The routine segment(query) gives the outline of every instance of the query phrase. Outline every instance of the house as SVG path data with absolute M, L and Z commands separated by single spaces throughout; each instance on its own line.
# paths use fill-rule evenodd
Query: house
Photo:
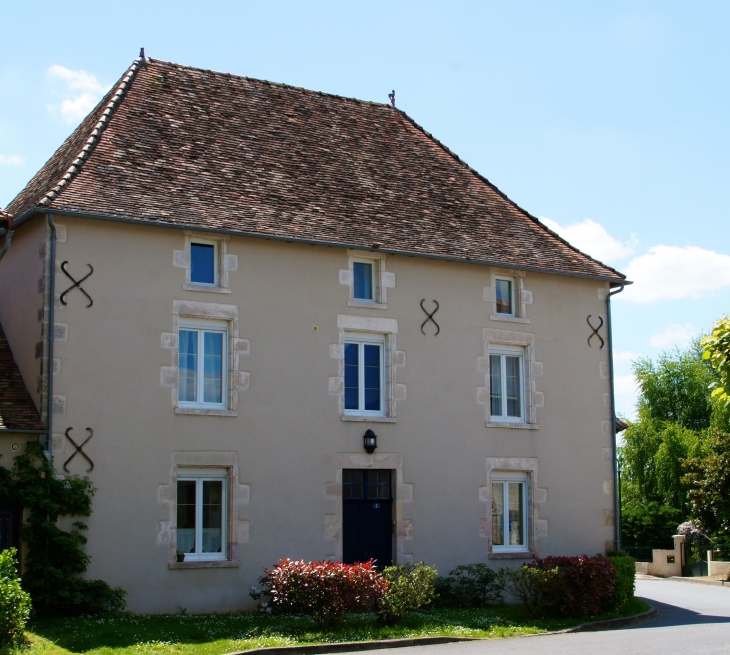
M 132 611 L 227 611 L 249 606 L 248 592 L 265 567 L 285 558 L 431 562 L 444 574 L 459 563 L 519 564 L 536 555 L 595 553 L 615 546 L 615 495 L 609 294 L 627 284 L 623 275 L 572 247 L 508 198 L 398 108 L 140 57 L 13 201 L 3 226 L 13 240 L 0 263 L 0 320 L 30 396 L 51 438 L 41 436 L 60 473 L 88 474 L 97 489 L 88 533 L 89 575 L 126 588 Z

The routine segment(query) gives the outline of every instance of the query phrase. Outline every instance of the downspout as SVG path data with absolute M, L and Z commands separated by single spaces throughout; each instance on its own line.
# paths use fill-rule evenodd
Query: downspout
M 611 306 L 611 296 L 616 295 L 624 290 L 626 282 L 622 282 L 620 288 L 614 291 L 610 291 L 606 297 L 608 342 L 609 358 L 609 379 L 611 411 L 612 460 L 613 474 L 614 498 L 614 518 L 615 548 L 618 552 L 621 548 L 621 509 L 619 499 L 619 489 L 617 449 L 616 416 L 614 384 L 613 350 L 612 335 Z
M 13 220 L 12 216 L 8 216 L 7 221 L 7 225 L 6 229 L 0 229 L 0 236 L 5 235 L 5 241 L 3 246 L 0 250 L 0 261 L 4 257 L 9 248 L 11 244 L 14 232 L 13 227 Z
M 49 462 L 53 464 L 52 424 L 53 408 L 53 372 L 55 313 L 55 284 L 56 250 L 56 227 L 53 220 L 53 214 L 49 211 L 47 215 L 47 222 L 51 233 L 50 246 L 49 289 L 48 336 L 47 396 L 46 400 L 47 408 L 46 424 L 47 428 L 47 442 L 46 446 Z

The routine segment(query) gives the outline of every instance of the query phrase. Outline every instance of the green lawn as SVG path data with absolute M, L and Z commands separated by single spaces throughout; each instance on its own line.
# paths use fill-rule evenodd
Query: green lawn
M 299 616 L 247 614 L 138 616 L 130 614 L 110 616 L 38 620 L 28 625 L 28 635 L 31 646 L 25 655 L 67 655 L 71 653 L 87 653 L 97 655 L 216 655 L 262 647 L 433 636 L 450 636 L 492 638 L 516 636 L 563 629 L 591 620 L 635 615 L 650 608 L 640 599 L 635 599 L 621 611 L 587 619 L 550 620 L 529 618 L 521 606 L 501 605 L 483 609 L 429 609 L 411 613 L 397 626 L 381 626 L 372 613 L 350 614 L 343 625 L 327 632 L 320 630 L 311 620 Z

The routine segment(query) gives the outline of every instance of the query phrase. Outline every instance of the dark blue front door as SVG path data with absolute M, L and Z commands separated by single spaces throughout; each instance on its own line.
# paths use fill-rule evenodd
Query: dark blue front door
M 343 561 L 350 564 L 375 559 L 377 568 L 381 568 L 392 565 L 393 539 L 391 470 L 382 470 L 343 469 Z

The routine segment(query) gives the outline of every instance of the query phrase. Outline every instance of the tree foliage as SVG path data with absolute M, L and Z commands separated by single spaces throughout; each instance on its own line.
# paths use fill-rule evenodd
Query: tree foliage
M 29 512 L 19 537 L 28 545 L 28 553 L 24 560 L 26 570 L 22 577 L 22 587 L 30 593 L 36 612 L 40 615 L 92 613 L 123 608 L 125 592 L 119 588 L 113 589 L 104 581 L 84 579 L 78 576 L 85 572 L 89 563 L 89 556 L 82 550 L 88 539 L 82 534 L 88 527 L 80 521 L 74 522 L 70 531 L 64 531 L 57 525 L 60 517 L 85 517 L 91 515 L 91 500 L 95 489 L 88 478 L 76 476 L 57 477 L 56 472 L 45 456 L 39 444 L 35 442 L 28 442 L 24 453 L 14 458 L 13 469 L 0 466 L 0 502 L 17 503 Z
M 701 343 L 704 348 L 703 359 L 709 361 L 719 378 L 711 383 L 712 390 L 712 397 L 716 399 L 726 407 L 730 406 L 730 316 L 726 315 L 714 324 L 711 334 L 704 338 Z

